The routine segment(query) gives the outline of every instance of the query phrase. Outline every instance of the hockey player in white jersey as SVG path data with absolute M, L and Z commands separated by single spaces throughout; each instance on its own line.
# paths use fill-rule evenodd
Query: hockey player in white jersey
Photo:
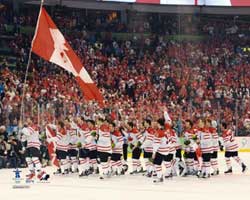
M 89 144 L 86 145 L 89 150 L 89 156 L 88 154 L 89 160 L 89 173 L 92 174 L 99 174 L 99 168 L 97 162 L 97 142 L 96 137 L 97 129 L 95 125 L 95 121 L 91 120 L 88 120 L 87 122 L 90 133 Z
M 145 121 L 144 119 L 143 125 L 145 129 L 143 133 L 143 140 L 142 144 L 141 149 L 143 149 L 144 155 L 143 153 L 144 159 L 144 160 L 146 168 L 146 172 L 145 176 L 150 177 L 152 177 L 152 173 L 154 168 L 153 167 L 152 158 L 153 152 L 154 134 L 155 132 L 151 125 L 151 121 L 150 119 L 146 119 Z
M 33 124 L 30 118 L 29 117 L 26 121 L 26 123 L 21 131 L 21 137 L 22 141 L 27 141 L 27 147 L 25 153 L 26 161 L 30 172 L 31 173 L 27 175 L 27 180 L 30 181 L 37 175 L 37 178 L 40 180 L 46 180 L 50 177 L 49 176 L 46 172 L 42 170 L 42 166 L 40 160 L 40 148 L 41 144 L 39 138 L 39 132 L 38 127 Z
M 70 137 L 67 130 L 66 126 L 67 122 L 61 121 L 59 121 L 57 127 L 51 127 L 54 128 L 56 131 L 56 136 L 49 139 L 50 140 L 55 142 L 56 144 L 56 156 L 59 161 L 60 167 L 54 174 L 60 174 L 64 175 L 69 173 L 68 172 L 69 160 L 67 159 L 69 146 Z
M 210 177 L 211 155 L 213 150 L 212 141 L 212 135 L 208 127 L 205 127 L 206 120 L 200 119 L 198 121 L 199 130 L 198 128 L 197 135 L 197 143 L 200 147 L 202 155 L 202 173 L 197 177 L 208 178 Z
M 208 120 L 206 122 L 206 126 L 209 127 L 211 135 L 212 135 L 212 147 L 211 162 L 211 166 L 213 170 L 213 172 L 211 174 L 212 176 L 219 175 L 218 158 L 219 142 L 219 138 L 217 130 L 217 125 L 216 121 Z
M 163 177 L 162 164 L 163 162 L 168 160 L 167 157 L 168 153 L 169 155 L 169 150 L 168 139 L 165 131 L 164 124 L 165 120 L 163 119 L 159 119 L 157 122 L 157 127 L 155 130 L 155 134 L 153 148 L 153 161 L 154 167 L 156 171 L 157 177 L 158 178 L 154 180 L 154 184 L 155 183 L 163 182 L 164 178 Z M 170 165 L 170 169 L 171 171 L 171 167 Z
M 98 156 L 100 160 L 101 170 L 102 168 L 102 174 L 100 174 L 100 179 L 103 179 L 107 177 L 110 177 L 111 173 L 110 159 L 112 151 L 111 142 L 111 129 L 110 125 L 107 120 L 108 119 L 99 119 L 99 123 L 100 123 L 98 130 L 97 137 L 98 137 L 97 144 L 97 148 Z
M 141 132 L 137 128 L 135 122 L 128 122 L 127 126 L 128 126 L 127 130 L 128 136 L 128 141 L 129 145 L 132 150 L 132 172 L 129 173 L 132 175 L 143 172 L 143 169 L 141 165 L 140 157 L 142 150 L 141 148 L 143 136 Z
M 79 173 L 79 177 L 84 177 L 89 175 L 89 149 L 86 148 L 86 144 L 89 144 L 91 139 L 90 130 L 87 123 L 84 119 L 85 118 L 79 118 L 77 122 L 78 130 L 78 140 L 77 145 L 79 149 L 79 163 L 78 167 Z
M 230 129 L 229 129 L 227 124 L 224 121 L 221 125 L 222 136 L 223 140 L 223 144 L 225 148 L 225 156 L 226 164 L 228 169 L 223 173 L 228 174 L 229 174 L 233 172 L 230 158 L 232 157 L 241 167 L 242 168 L 242 172 L 245 172 L 247 168 L 238 155 L 238 144 L 234 136 L 234 132 Z
M 78 143 L 77 128 L 78 128 L 76 123 L 72 120 L 71 122 L 70 120 L 68 126 L 67 131 L 68 133 L 70 138 L 69 139 L 69 146 L 68 153 L 70 165 L 71 166 L 70 170 L 73 174 L 74 173 L 78 171 L 78 160 L 77 158 L 78 154 L 77 141 Z
M 193 123 L 191 120 L 187 119 L 185 122 L 185 128 L 183 136 L 184 136 L 184 156 L 186 167 L 186 171 L 185 175 L 196 175 L 198 172 L 198 159 L 196 154 L 196 150 L 198 146 L 194 140 L 194 139 L 196 136 L 196 131 L 193 127 Z
M 113 174 L 118 175 L 124 174 L 124 172 L 122 166 L 122 162 L 121 157 L 122 159 L 123 146 L 124 140 L 123 142 L 123 137 L 120 131 L 118 126 L 114 123 L 112 123 L 112 132 L 111 136 L 112 146 L 111 165 Z

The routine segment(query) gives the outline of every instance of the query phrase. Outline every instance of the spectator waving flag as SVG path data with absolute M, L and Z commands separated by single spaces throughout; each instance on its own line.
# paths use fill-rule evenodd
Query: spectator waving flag
M 86 99 L 89 100 L 94 100 L 98 101 L 100 105 L 103 105 L 103 98 L 101 94 L 93 81 L 86 70 L 81 63 L 80 60 L 63 36 L 44 8 L 42 7 L 39 15 L 37 27 L 34 38 L 32 42 L 32 52 L 33 52 L 44 59 L 58 65 L 74 75 L 75 78 L 83 92 Z

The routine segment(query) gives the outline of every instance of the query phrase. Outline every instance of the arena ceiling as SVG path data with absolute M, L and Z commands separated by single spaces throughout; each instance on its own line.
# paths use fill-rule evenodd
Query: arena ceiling
M 75 8 L 89 9 L 102 10 L 128 10 L 140 12 L 144 12 L 165 13 L 191 13 L 214 14 L 226 14 L 245 15 L 249 15 L 250 11 L 250 7 L 214 7 L 192 6 L 176 6 L 156 5 L 136 4 L 130 3 L 108 2 L 102 2 L 95 0 L 45 0 L 45 5 L 52 6 L 58 5 Z M 26 5 L 27 4 L 40 4 L 40 0 L 25 0 Z

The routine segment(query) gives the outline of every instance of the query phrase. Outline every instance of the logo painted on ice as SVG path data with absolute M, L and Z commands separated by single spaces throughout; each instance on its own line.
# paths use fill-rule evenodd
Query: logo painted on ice
M 15 181 L 15 183 L 20 183 L 22 179 L 21 178 L 21 171 L 17 168 L 13 171 L 15 175 L 14 179 Z
M 21 171 L 17 168 L 12 172 L 14 172 L 14 176 L 13 181 L 14 179 L 15 183 L 13 186 L 13 189 L 18 189 L 29 188 L 29 186 L 27 185 L 22 184 L 21 182 L 23 179 L 21 177 Z

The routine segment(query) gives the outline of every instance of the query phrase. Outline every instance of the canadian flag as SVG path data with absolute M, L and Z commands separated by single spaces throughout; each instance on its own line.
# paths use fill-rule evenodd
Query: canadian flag
M 52 129 L 53 128 L 49 125 L 47 125 L 45 130 L 48 144 L 47 146 L 49 155 L 50 157 L 50 159 L 53 165 L 59 167 L 59 161 L 57 160 L 55 150 L 56 152 L 56 145 L 54 141 L 51 139 L 56 136 L 56 131 Z
M 86 70 L 81 63 L 80 60 L 68 43 L 53 21 L 44 8 L 41 8 L 37 24 L 37 28 L 32 42 L 32 52 L 33 52 L 44 59 L 58 65 L 74 75 L 76 80 L 83 91 L 84 95 L 87 100 L 97 100 L 101 106 L 103 103 L 103 98 L 101 94 L 93 81 Z

